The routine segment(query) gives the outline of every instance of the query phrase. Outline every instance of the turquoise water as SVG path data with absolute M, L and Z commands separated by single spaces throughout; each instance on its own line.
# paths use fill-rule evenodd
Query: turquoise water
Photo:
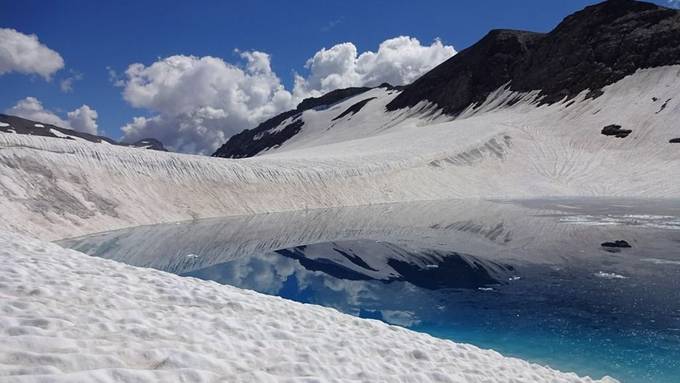
M 380 320 L 456 341 L 470 343 L 558 369 L 599 378 L 607 374 L 624 382 L 678 382 L 680 367 L 680 204 L 670 201 L 561 200 L 514 203 L 456 201 L 279 214 L 193 222 L 180 225 L 162 225 L 130 229 L 65 241 L 61 244 L 95 255 L 280 296 L 293 300 L 332 307 L 353 315 Z M 625 241 L 631 247 L 608 247 L 606 242 Z

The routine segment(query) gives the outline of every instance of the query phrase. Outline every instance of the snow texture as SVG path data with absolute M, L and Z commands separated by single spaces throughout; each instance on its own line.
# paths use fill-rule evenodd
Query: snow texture
M 304 125 L 298 135 L 260 156 L 239 161 L 150 151 L 73 140 L 0 133 L 0 229 L 53 239 L 125 227 L 207 217 L 392 202 L 457 198 L 533 198 L 545 196 L 603 196 L 676 198 L 680 196 L 680 150 L 667 139 L 678 136 L 676 121 L 680 107 L 674 98 L 680 86 L 680 66 L 641 70 L 605 88 L 602 97 L 585 99 L 585 92 L 571 102 L 538 106 L 535 93 L 519 94 L 500 88 L 482 105 L 472 106 L 454 120 L 424 103 L 407 110 L 386 113 L 384 107 L 399 91 L 378 88 L 331 106 L 303 112 Z M 0 271 L 0 382 L 43 381 L 236 381 L 307 380 L 499 382 L 503 381 L 560 382 L 587 381 L 487 351 L 340 314 L 327 308 L 299 304 L 224 286 L 102 260 L 14 234 L 1 233 L 0 245 L 3 267 Z M 612 123 L 633 131 L 625 138 L 606 137 L 599 131 Z M 355 103 L 374 96 L 359 112 L 333 120 Z M 669 100 L 663 108 L 657 100 Z
M 0 256 L 3 260 L 0 277 L 0 382 L 218 382 L 288 381 L 455 382 L 592 382 L 591 378 L 581 378 L 501 355 L 495 352 L 436 338 L 372 320 L 360 319 L 323 307 L 302 304 L 214 283 L 126 265 L 90 256 L 49 243 L 0 231 Z M 610 377 L 602 382 L 615 382 Z
M 302 131 L 282 145 L 258 157 L 236 160 L 154 152 L 64 140 L 0 133 L 0 209 L 8 219 L 2 220 L 0 228 L 35 235 L 48 240 L 125 227 L 198 218 L 340 206 L 353 206 L 379 203 L 456 198 L 534 198 L 546 196 L 680 197 L 680 150 L 667 140 L 678 135 L 677 121 L 680 105 L 674 98 L 680 86 L 680 65 L 641 70 L 603 89 L 605 93 L 596 99 L 585 99 L 585 92 L 570 102 L 538 106 L 535 93 L 519 94 L 500 89 L 483 104 L 471 107 L 454 121 L 424 103 L 408 110 L 385 113 L 383 106 L 399 92 L 378 88 L 323 109 L 304 111 Z M 614 123 L 633 131 L 626 139 L 600 135 L 601 127 Z M 331 121 L 349 107 L 369 97 L 375 97 L 356 114 Z M 669 100 L 662 110 L 658 100 Z

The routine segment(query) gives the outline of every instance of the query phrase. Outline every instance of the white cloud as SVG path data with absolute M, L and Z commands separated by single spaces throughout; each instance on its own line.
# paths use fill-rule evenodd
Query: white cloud
M 311 73 L 306 77 L 296 76 L 294 94 L 298 96 L 317 96 L 338 88 L 343 88 L 353 86 L 376 86 L 385 82 L 395 85 L 403 85 L 411 82 L 440 63 L 453 56 L 456 52 L 453 47 L 444 45 L 440 40 L 435 40 L 431 45 L 422 45 L 417 39 L 405 36 L 401 36 L 383 41 L 376 52 L 368 51 L 358 54 L 355 46 L 351 43 L 338 44 L 328 49 L 322 49 L 306 62 L 306 66 Z
M 49 109 L 45 109 L 41 102 L 35 97 L 27 97 L 18 101 L 18 103 L 5 111 L 6 114 L 18 116 L 24 118 L 38 122 L 55 125 L 59 127 L 67 128 L 86 133 L 97 135 L 97 125 L 96 120 L 98 117 L 96 110 L 92 109 L 88 105 L 84 105 L 68 113 L 65 120 Z
M 82 80 L 84 78 L 83 74 L 72 70 L 70 71 L 71 75 L 61 80 L 60 84 L 60 88 L 62 92 L 67 93 L 69 93 L 73 91 L 73 86 L 74 82 Z
M 34 97 L 27 97 L 18 101 L 17 104 L 5 111 L 6 114 L 13 115 L 43 123 L 52 124 L 61 127 L 67 127 L 68 123 L 51 111 L 45 109 L 40 101 Z
M 55 72 L 64 67 L 64 61 L 60 55 L 55 51 L 40 43 L 36 35 L 27 35 L 19 32 L 13 29 L 4 28 L 0 28 L 0 75 L 11 72 L 17 72 L 25 74 L 38 74 L 48 81 Z
M 153 113 L 153 117 L 138 117 L 122 128 L 126 142 L 149 137 L 157 138 L 167 146 L 177 151 L 210 154 L 226 141 L 228 137 L 284 110 L 295 106 L 291 94 L 285 90 L 279 79 L 271 70 L 269 55 L 261 52 L 237 52 L 245 61 L 244 68 L 229 64 L 219 58 L 176 55 L 162 59 L 148 66 L 133 64 L 128 67 L 123 95 L 125 100 L 135 107 L 147 109 Z
M 668 5 L 675 8 L 680 8 L 680 0 L 667 0 Z
M 96 110 L 92 109 L 87 105 L 82 105 L 81 107 L 67 113 L 68 119 L 71 129 L 78 131 L 95 135 L 97 135 L 98 129 L 97 131 L 98 126 L 96 121 L 98 117 Z
M 386 81 L 396 86 L 408 83 L 454 54 L 453 47 L 444 45 L 438 40 L 424 46 L 415 38 L 401 36 L 381 43 L 377 52 L 368 51 L 359 54 L 353 43 L 343 43 L 317 52 L 305 64 L 310 73 L 305 77 L 296 74 L 293 91 L 286 90 L 277 75 L 272 71 L 268 54 L 261 52 L 237 52 L 244 63 L 239 66 L 227 63 L 222 58 L 207 56 L 201 57 L 178 55 L 162 58 L 148 66 L 138 63 L 129 65 L 122 80 L 112 68 L 107 68 L 112 83 L 123 88 L 123 97 L 132 106 L 146 110 L 148 115 L 135 118 L 122 128 L 126 142 L 150 137 L 158 139 L 174 151 L 210 154 L 220 146 L 231 136 L 285 110 L 293 108 L 304 98 L 319 95 L 335 89 L 353 86 L 375 86 Z
M 109 82 L 115 86 L 116 87 L 123 87 L 125 86 L 125 82 L 121 77 L 116 70 L 109 66 L 106 67 L 106 68 L 108 75 Z

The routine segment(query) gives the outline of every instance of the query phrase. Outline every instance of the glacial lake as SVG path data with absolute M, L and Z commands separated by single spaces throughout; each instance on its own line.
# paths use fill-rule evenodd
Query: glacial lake
M 61 241 L 61 245 L 95 256 L 235 286 L 303 302 L 327 306 L 357 316 L 376 319 L 459 342 L 469 343 L 544 365 L 597 378 L 608 375 L 625 382 L 677 382 L 680 375 L 680 200 L 555 199 L 528 201 L 444 201 L 315 210 L 203 220 L 132 228 Z

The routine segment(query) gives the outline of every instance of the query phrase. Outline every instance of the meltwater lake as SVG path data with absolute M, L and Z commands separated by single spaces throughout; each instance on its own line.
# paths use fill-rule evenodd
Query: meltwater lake
M 316 210 L 204 220 L 132 228 L 61 241 L 61 245 L 96 256 L 276 295 L 297 301 L 327 306 L 352 315 L 380 320 L 460 342 L 465 342 L 562 370 L 599 378 L 607 374 L 624 382 L 677 382 L 680 375 L 680 200 L 555 199 L 530 201 L 443 201 Z

